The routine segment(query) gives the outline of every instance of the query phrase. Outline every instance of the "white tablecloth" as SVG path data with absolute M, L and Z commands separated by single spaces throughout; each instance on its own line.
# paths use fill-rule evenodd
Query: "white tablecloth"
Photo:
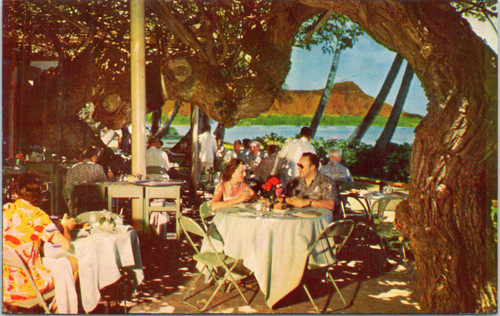
M 91 233 L 85 237 L 79 237 L 72 241 L 72 251 L 78 260 L 79 277 L 82 303 L 84 310 L 88 313 L 95 309 L 101 297 L 100 290 L 105 287 L 118 281 L 121 277 L 120 268 L 125 267 L 132 270 L 135 274 L 135 283 L 137 287 L 144 278 L 139 242 L 137 233 L 130 225 L 122 226 L 113 231 L 103 231 L 97 226 L 93 227 Z M 58 249 L 48 249 L 46 246 L 46 257 L 61 257 L 67 255 L 67 253 Z
M 255 211 L 233 208 L 225 208 L 217 211 L 213 220 L 224 241 L 224 251 L 227 255 L 243 260 L 243 264 L 249 269 L 253 271 L 260 287 L 265 296 L 266 304 L 271 307 L 286 295 L 296 288 L 300 283 L 305 267 L 308 251 L 318 236 L 332 221 L 332 214 L 330 210 L 324 209 L 313 209 L 322 215 L 310 218 L 290 216 L 283 217 L 276 214 L 271 217 L 249 216 L 241 216 L 241 213 L 247 214 Z M 307 213 L 308 208 L 293 210 L 287 213 Z M 320 257 L 316 257 L 313 251 L 313 261 L 325 261 Z

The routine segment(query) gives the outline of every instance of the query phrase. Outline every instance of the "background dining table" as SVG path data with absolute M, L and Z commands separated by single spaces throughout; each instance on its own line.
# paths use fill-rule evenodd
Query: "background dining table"
M 340 192 L 341 196 L 354 198 L 358 200 L 367 213 L 369 222 L 372 223 L 374 218 L 376 217 L 381 220 L 383 218 L 385 210 L 390 202 L 393 200 L 402 200 L 407 198 L 408 194 L 404 192 L 398 191 L 387 193 L 380 191 L 357 190 L 355 191 L 350 191 Z M 374 209 L 376 205 L 377 206 L 376 213 Z
M 243 265 L 253 272 L 261 290 L 265 297 L 265 302 L 270 308 L 299 285 L 306 265 L 308 251 L 318 236 L 332 221 L 332 210 L 313 208 L 291 209 L 286 211 L 266 212 L 256 211 L 250 203 L 241 207 L 230 207 L 217 210 L 213 222 L 223 239 L 223 249 L 226 254 L 232 257 L 243 260 Z M 319 243 L 312 255 L 312 260 L 318 263 L 325 263 L 324 255 L 318 255 L 326 246 Z M 202 246 L 202 252 L 205 248 L 205 242 Z
M 45 251 L 45 256 L 52 257 L 73 256 L 78 259 L 78 265 L 81 299 L 84 311 L 88 313 L 95 309 L 101 297 L 100 290 L 105 287 L 116 282 L 120 279 L 121 275 L 120 269 L 125 268 L 129 269 L 134 272 L 135 278 L 135 288 L 143 281 L 144 277 L 139 241 L 136 231 L 129 225 L 119 225 L 112 229 L 101 229 L 98 223 L 91 223 L 91 228 L 86 230 L 82 229 L 75 232 L 76 236 L 72 241 L 72 248 L 69 253 L 59 248 L 55 248 L 50 244 L 46 244 Z

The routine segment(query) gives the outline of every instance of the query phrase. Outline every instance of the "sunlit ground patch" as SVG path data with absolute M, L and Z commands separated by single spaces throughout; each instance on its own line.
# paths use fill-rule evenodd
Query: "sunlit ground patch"
M 387 292 L 380 293 L 376 295 L 367 295 L 370 297 L 380 299 L 387 301 L 389 301 L 397 297 L 406 297 L 410 296 L 411 292 L 412 291 L 400 289 L 392 289 Z
M 257 310 L 256 310 L 250 306 L 248 305 L 244 305 L 246 306 L 242 306 L 238 307 L 238 312 L 247 313 L 257 313 Z
M 231 314 L 235 313 L 235 308 L 231 307 L 232 308 L 228 308 L 217 312 L 218 313 L 227 314 Z M 214 312 L 215 314 L 215 311 Z
M 174 313 L 175 309 L 173 306 L 160 306 L 160 307 L 157 312 L 160 313 Z
M 414 307 L 418 310 L 420 310 L 420 307 L 418 303 L 417 302 L 413 302 L 406 300 L 401 300 L 401 303 L 405 305 L 416 306 Z
M 362 261 L 350 261 L 350 262 L 346 264 L 346 266 L 351 267 L 357 267 L 355 266 L 360 265 L 364 262 Z

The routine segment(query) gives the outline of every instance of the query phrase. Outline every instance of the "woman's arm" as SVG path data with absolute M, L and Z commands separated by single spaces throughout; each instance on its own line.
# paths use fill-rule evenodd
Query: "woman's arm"
M 74 229 L 76 225 L 76 222 L 74 218 L 68 218 L 67 214 L 64 214 L 63 218 L 60 223 L 59 228 L 59 232 L 58 230 L 52 239 L 51 242 L 55 244 L 61 244 L 61 247 L 66 250 L 70 250 L 71 240 L 70 230 Z
M 254 197 L 255 193 L 253 190 L 244 183 L 242 183 L 242 187 L 243 191 L 235 198 L 227 201 L 223 201 L 223 196 L 224 184 L 220 183 L 216 188 L 213 195 L 212 202 L 212 208 L 214 211 L 220 208 L 227 207 L 232 205 L 237 204 L 251 200 Z
M 58 231 L 56 231 L 54 237 L 51 239 L 51 243 L 56 244 L 60 244 L 62 249 L 66 250 L 69 250 L 71 245 L 71 239 L 69 239 L 62 233 Z

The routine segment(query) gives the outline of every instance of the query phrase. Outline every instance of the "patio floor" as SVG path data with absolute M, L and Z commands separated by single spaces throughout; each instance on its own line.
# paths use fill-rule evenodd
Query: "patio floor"
M 345 309 L 339 295 L 328 285 L 310 286 L 317 305 L 323 313 L 342 313 L 355 314 L 372 313 L 383 314 L 387 313 L 406 314 L 420 313 L 416 288 L 416 273 L 413 260 L 402 262 L 395 252 L 384 252 L 376 242 L 362 246 L 355 232 L 341 254 L 342 267 L 338 269 L 334 277 L 349 305 Z M 124 313 L 123 298 L 126 291 L 128 299 L 128 313 L 161 313 L 190 314 L 199 313 L 195 309 L 182 303 L 181 299 L 186 289 L 191 283 L 195 274 L 195 263 L 191 258 L 194 252 L 183 236 L 180 242 L 173 240 L 162 241 L 156 238 L 148 239 L 144 236 L 140 236 L 141 248 L 145 278 L 134 294 L 130 293 L 131 289 L 131 278 L 127 277 L 102 291 L 103 295 L 98 306 L 92 313 Z M 252 313 L 269 314 L 274 313 L 295 314 L 314 313 L 314 309 L 303 290 L 299 287 L 276 304 L 272 310 L 265 304 L 263 295 L 255 279 L 252 277 L 244 283 L 246 289 L 244 293 L 250 304 L 246 304 L 235 289 L 226 294 L 221 291 L 215 296 L 210 308 L 204 313 L 226 313 L 237 314 Z M 210 196 L 202 196 L 192 205 L 184 205 L 183 214 L 199 220 L 197 205 Z M 213 284 L 211 288 L 190 301 L 200 305 L 214 289 Z M 392 221 L 394 210 L 390 204 L 387 213 L 387 221 Z M 195 289 L 202 290 L 206 285 L 200 279 Z M 306 279 L 306 282 L 317 281 Z M 354 204 L 352 208 L 359 207 Z

